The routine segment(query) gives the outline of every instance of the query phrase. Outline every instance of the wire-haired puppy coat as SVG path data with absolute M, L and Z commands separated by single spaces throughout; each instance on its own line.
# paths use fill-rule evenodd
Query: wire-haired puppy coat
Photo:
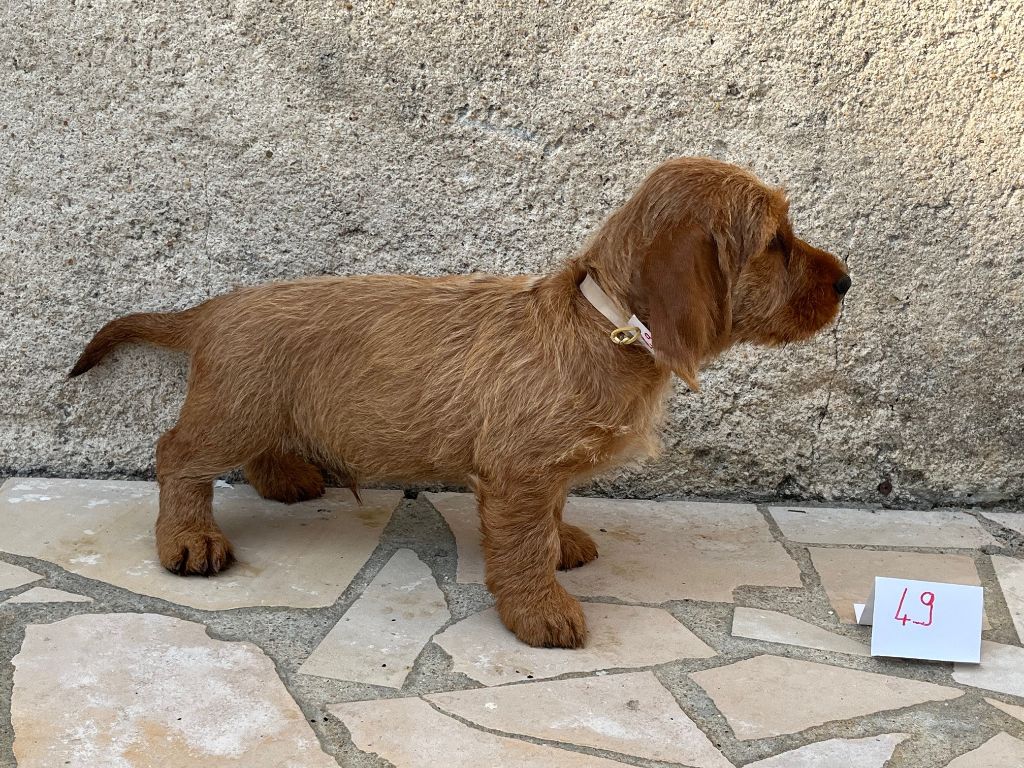
M 488 585 L 504 623 L 522 640 L 534 646 L 579 647 L 588 633 L 581 605 L 555 580 L 555 570 L 580 566 L 598 556 L 594 542 L 584 531 L 562 520 L 563 503 L 572 484 L 633 456 L 651 454 L 672 372 L 696 390 L 699 368 L 734 343 L 779 344 L 808 338 L 832 320 L 851 281 L 841 261 L 794 236 L 784 195 L 738 167 L 708 159 L 682 158 L 663 163 L 562 269 L 544 276 L 372 276 L 309 279 L 237 290 L 181 312 L 133 314 L 108 323 L 89 343 L 70 375 L 85 373 L 121 342 L 143 341 L 187 351 L 192 356 L 188 390 L 178 423 L 157 441 L 156 466 L 161 493 L 155 535 L 161 564 L 178 574 L 214 574 L 231 564 L 233 550 L 212 516 L 212 482 L 220 475 L 242 465 L 250 482 L 265 497 L 289 503 L 316 497 L 325 491 L 320 466 L 358 482 L 429 481 L 472 485 L 479 504 Z

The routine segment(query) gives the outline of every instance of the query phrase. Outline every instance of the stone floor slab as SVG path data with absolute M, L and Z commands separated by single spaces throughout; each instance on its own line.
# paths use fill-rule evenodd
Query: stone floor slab
M 856 624 L 853 602 L 864 603 L 872 588 L 876 576 L 932 581 L 980 586 L 980 579 L 974 561 L 970 556 L 964 555 L 809 547 L 808 551 L 832 606 L 843 623 Z M 989 628 L 987 619 L 983 626 Z
M 797 732 L 832 721 L 838 721 L 927 702 L 953 699 L 963 695 L 963 691 L 934 684 L 768 655 L 763 655 L 722 667 L 696 672 L 690 675 L 711 697 L 728 722 L 738 740 L 758 739 Z
M 984 517 L 1004 527 L 1014 531 L 1024 536 L 1024 513 L 1011 513 L 989 512 L 983 511 L 979 513 Z
M 745 768 L 883 768 L 898 745 L 908 738 L 908 733 L 894 733 L 856 739 L 832 739 L 807 745 L 763 760 L 748 764 Z
M 486 685 L 553 677 L 568 673 L 611 669 L 645 667 L 685 658 L 708 658 L 717 654 L 663 609 L 595 603 L 583 603 L 589 629 L 587 644 L 581 649 L 533 648 L 521 642 L 504 626 L 493 608 L 473 615 L 453 625 L 433 640 L 453 658 L 454 670 Z
M 972 515 L 952 510 L 930 510 L 926 511 L 799 507 L 769 507 L 770 513 L 787 539 L 800 543 L 900 547 L 976 548 L 999 544 Z
M 743 504 L 644 501 L 570 497 L 563 516 L 567 522 L 583 527 L 596 541 L 601 557 L 583 567 L 558 574 L 559 581 L 573 594 L 581 596 L 608 596 L 631 602 L 657 603 L 680 599 L 732 602 L 733 589 L 741 585 L 801 587 L 799 568 L 780 545 L 772 539 L 769 528 L 755 506 Z M 459 558 L 457 576 L 459 583 L 483 583 L 484 575 L 476 501 L 471 494 L 431 493 L 426 497 L 441 512 L 456 538 Z
M 1024 707 L 1010 704 L 989 698 L 985 698 L 986 702 L 1014 718 L 1024 723 Z
M 142 482 L 30 479 L 13 478 L 0 487 L 0 549 L 53 562 L 70 571 L 139 593 L 210 611 L 242 607 L 281 605 L 304 608 L 329 606 L 334 603 L 369 557 L 403 495 L 401 491 L 363 491 L 361 507 L 347 489 L 329 489 L 325 497 L 288 506 L 262 499 L 248 486 L 222 486 L 215 489 L 214 506 L 218 523 L 234 544 L 237 563 L 215 578 L 179 577 L 165 571 L 156 559 L 153 529 L 157 512 L 157 484 Z
M 966 664 L 958 663 L 954 665 L 953 679 L 963 684 L 1020 697 L 1024 697 L 1024 648 L 996 643 L 982 640 L 981 664 Z
M 41 576 L 19 566 L 0 561 L 0 591 L 16 588 L 43 578 Z
M 440 713 L 419 698 L 404 698 L 328 705 L 328 710 L 342 721 L 348 729 L 356 746 L 362 751 L 379 755 L 397 768 L 477 768 L 507 766 L 522 768 L 621 768 L 623 763 L 496 735 L 474 729 Z
M 300 668 L 299 673 L 397 688 L 402 686 L 416 659 L 433 634 L 451 618 L 444 596 L 428 567 L 409 548 L 397 551 Z
M 948 764 L 946 768 L 1021 768 L 1024 764 L 1024 742 L 1002 731 L 979 748 L 958 757 Z
M 546 682 L 531 683 L 431 695 L 424 697 L 445 711 L 489 729 L 606 750 L 653 760 L 682 764 L 696 768 L 733 768 L 731 764 L 679 707 L 676 701 L 650 671 Z
M 4 604 L 56 603 L 65 602 L 93 602 L 92 598 L 55 589 L 40 587 L 34 587 L 5 601 Z
M 786 614 L 774 611 L 741 607 L 737 607 L 734 612 L 732 630 L 733 636 L 803 647 L 826 651 L 834 651 L 861 656 L 870 656 L 869 646 L 855 640 L 841 636 Z
M 999 584 L 1016 630 L 1019 640 L 1024 642 L 1024 561 L 1019 559 L 1000 555 L 992 555 L 992 560 Z
M 14 659 L 12 718 L 15 734 L 14 751 L 20 768 L 95 768 L 99 766 L 142 768 L 236 766 L 251 768 L 337 768 L 336 762 L 322 751 L 303 714 L 277 677 L 273 662 L 252 644 L 210 639 L 202 625 L 153 614 L 86 614 L 45 625 L 28 625 L 20 653 Z

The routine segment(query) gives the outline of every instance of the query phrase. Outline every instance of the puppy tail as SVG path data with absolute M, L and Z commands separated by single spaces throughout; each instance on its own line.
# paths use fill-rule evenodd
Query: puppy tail
M 191 336 L 191 327 L 195 318 L 195 308 L 179 312 L 131 314 L 108 322 L 90 341 L 69 374 L 69 378 L 77 377 L 94 367 L 115 347 L 126 342 L 145 342 L 174 349 L 185 350 L 190 348 Z

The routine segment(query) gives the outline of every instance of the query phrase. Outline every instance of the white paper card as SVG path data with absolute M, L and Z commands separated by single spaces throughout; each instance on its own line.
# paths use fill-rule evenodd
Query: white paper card
M 872 589 L 867 599 L 866 603 L 862 604 L 858 603 L 854 603 L 855 620 L 857 624 L 869 626 L 873 624 L 874 612 L 874 603 L 875 587 L 872 585 Z
M 980 663 L 981 636 L 983 615 L 983 591 L 982 587 L 882 577 L 876 577 L 874 587 L 859 617 L 859 623 L 873 625 L 870 655 L 892 657 L 975 663 Z

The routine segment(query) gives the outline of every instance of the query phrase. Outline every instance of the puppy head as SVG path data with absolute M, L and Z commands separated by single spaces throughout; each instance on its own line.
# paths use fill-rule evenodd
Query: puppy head
M 699 366 L 735 342 L 774 345 L 806 339 L 833 320 L 851 281 L 841 261 L 794 236 L 788 215 L 788 203 L 781 191 L 767 187 L 749 172 L 729 164 L 704 158 L 683 158 L 667 162 L 654 171 L 626 204 L 608 222 L 596 242 L 618 266 L 614 271 L 623 276 L 617 287 L 616 275 L 599 275 L 599 283 L 610 282 L 634 312 L 650 326 L 656 355 L 696 391 Z
M 733 327 L 734 341 L 744 341 L 771 346 L 807 339 L 830 323 L 836 316 L 844 296 L 851 286 L 851 280 L 843 264 L 831 254 L 812 246 L 794 235 L 788 217 L 778 219 L 778 226 L 768 242 L 743 267 L 736 282 Z

